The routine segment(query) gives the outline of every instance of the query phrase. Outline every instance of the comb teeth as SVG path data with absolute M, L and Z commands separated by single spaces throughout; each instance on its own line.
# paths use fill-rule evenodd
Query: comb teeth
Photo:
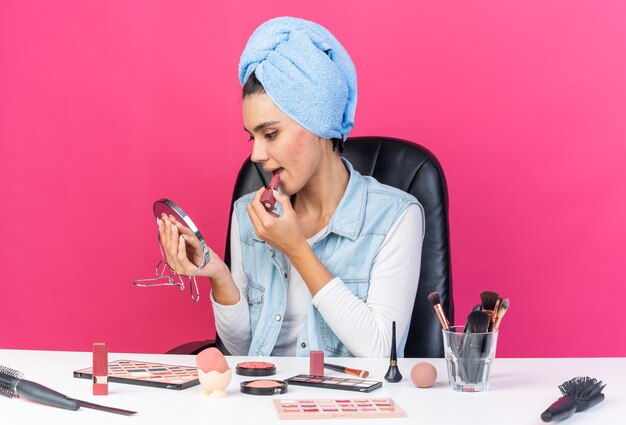
M 0 365 L 0 395 L 10 398 L 14 398 L 19 397 L 15 389 L 15 384 L 18 380 L 22 379 L 24 375 L 18 371 L 5 366 Z
M 586 377 L 577 377 L 563 383 L 559 388 L 562 394 L 571 396 L 579 400 L 588 400 L 602 391 L 605 386 L 602 381 L 598 381 L 594 378 Z

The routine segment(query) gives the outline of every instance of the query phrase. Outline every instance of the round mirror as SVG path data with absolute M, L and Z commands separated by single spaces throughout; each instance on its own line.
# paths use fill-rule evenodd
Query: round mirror
M 165 250 L 161 242 L 160 233 L 157 231 L 159 246 L 161 253 L 161 257 L 155 268 L 155 277 L 151 278 L 134 280 L 133 285 L 141 287 L 170 286 L 177 286 L 183 291 L 185 287 L 184 279 L 188 279 L 190 287 L 191 297 L 194 302 L 199 301 L 200 296 L 195 274 L 198 270 L 209 262 L 210 258 L 210 251 L 203 237 L 197 227 L 189 217 L 180 207 L 170 200 L 164 199 L 160 199 L 153 204 L 153 211 L 156 218 L 161 218 L 162 214 L 170 216 L 189 230 L 181 232 L 188 236 L 194 235 L 202 251 L 200 264 L 196 264 L 197 268 L 195 272 L 189 276 L 184 276 L 176 273 L 167 263 L 165 257 Z M 166 273 L 168 269 L 175 273 L 173 275 Z
M 156 218 L 161 218 L 161 214 L 172 215 L 178 222 L 182 224 L 190 230 L 196 238 L 203 251 L 202 255 L 203 263 L 196 266 L 202 267 L 208 263 L 210 259 L 210 252 L 204 239 L 197 227 L 188 215 L 175 203 L 167 199 L 160 199 L 153 204 L 153 211 Z

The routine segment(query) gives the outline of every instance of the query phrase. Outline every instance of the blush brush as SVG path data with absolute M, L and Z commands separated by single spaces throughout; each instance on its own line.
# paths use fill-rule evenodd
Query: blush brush
M 583 411 L 603 401 L 605 396 L 602 391 L 606 385 L 596 379 L 588 377 L 577 377 L 563 383 L 559 388 L 563 396 L 560 398 L 541 414 L 542 421 L 547 422 L 562 420 L 567 418 L 577 412 Z
M 82 407 L 105 411 L 118 414 L 127 415 L 134 415 L 136 412 L 100 405 L 84 401 L 73 399 L 40 384 L 24 379 L 22 373 L 8 367 L 0 365 L 0 395 L 10 398 L 22 397 L 33 401 L 52 406 L 75 411 Z

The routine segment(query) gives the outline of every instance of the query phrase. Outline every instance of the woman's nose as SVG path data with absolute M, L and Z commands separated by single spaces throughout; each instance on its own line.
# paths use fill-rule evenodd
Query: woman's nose
M 251 156 L 251 160 L 254 162 L 263 162 L 270 158 L 268 158 L 267 152 L 265 148 L 265 143 L 262 141 L 258 141 L 255 139 L 253 143 L 253 147 Z

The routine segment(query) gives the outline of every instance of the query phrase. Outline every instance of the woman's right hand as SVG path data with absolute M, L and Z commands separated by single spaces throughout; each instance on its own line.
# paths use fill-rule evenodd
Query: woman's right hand
M 196 237 L 188 227 L 179 222 L 171 215 L 162 214 L 157 220 L 161 242 L 166 255 L 168 264 L 176 274 L 188 276 L 203 276 L 211 279 L 214 300 L 223 305 L 233 305 L 240 301 L 240 293 L 226 264 L 216 254 L 209 246 L 210 259 L 208 263 L 204 264 L 203 250 Z
M 204 255 L 203 250 L 198 240 L 191 230 L 186 226 L 179 222 L 171 215 L 162 214 L 160 218 L 157 218 L 157 222 L 161 243 L 166 255 L 168 264 L 175 273 L 186 276 L 197 275 L 211 278 L 216 276 L 228 269 L 221 259 L 209 247 L 210 257 L 208 264 L 204 264 Z

